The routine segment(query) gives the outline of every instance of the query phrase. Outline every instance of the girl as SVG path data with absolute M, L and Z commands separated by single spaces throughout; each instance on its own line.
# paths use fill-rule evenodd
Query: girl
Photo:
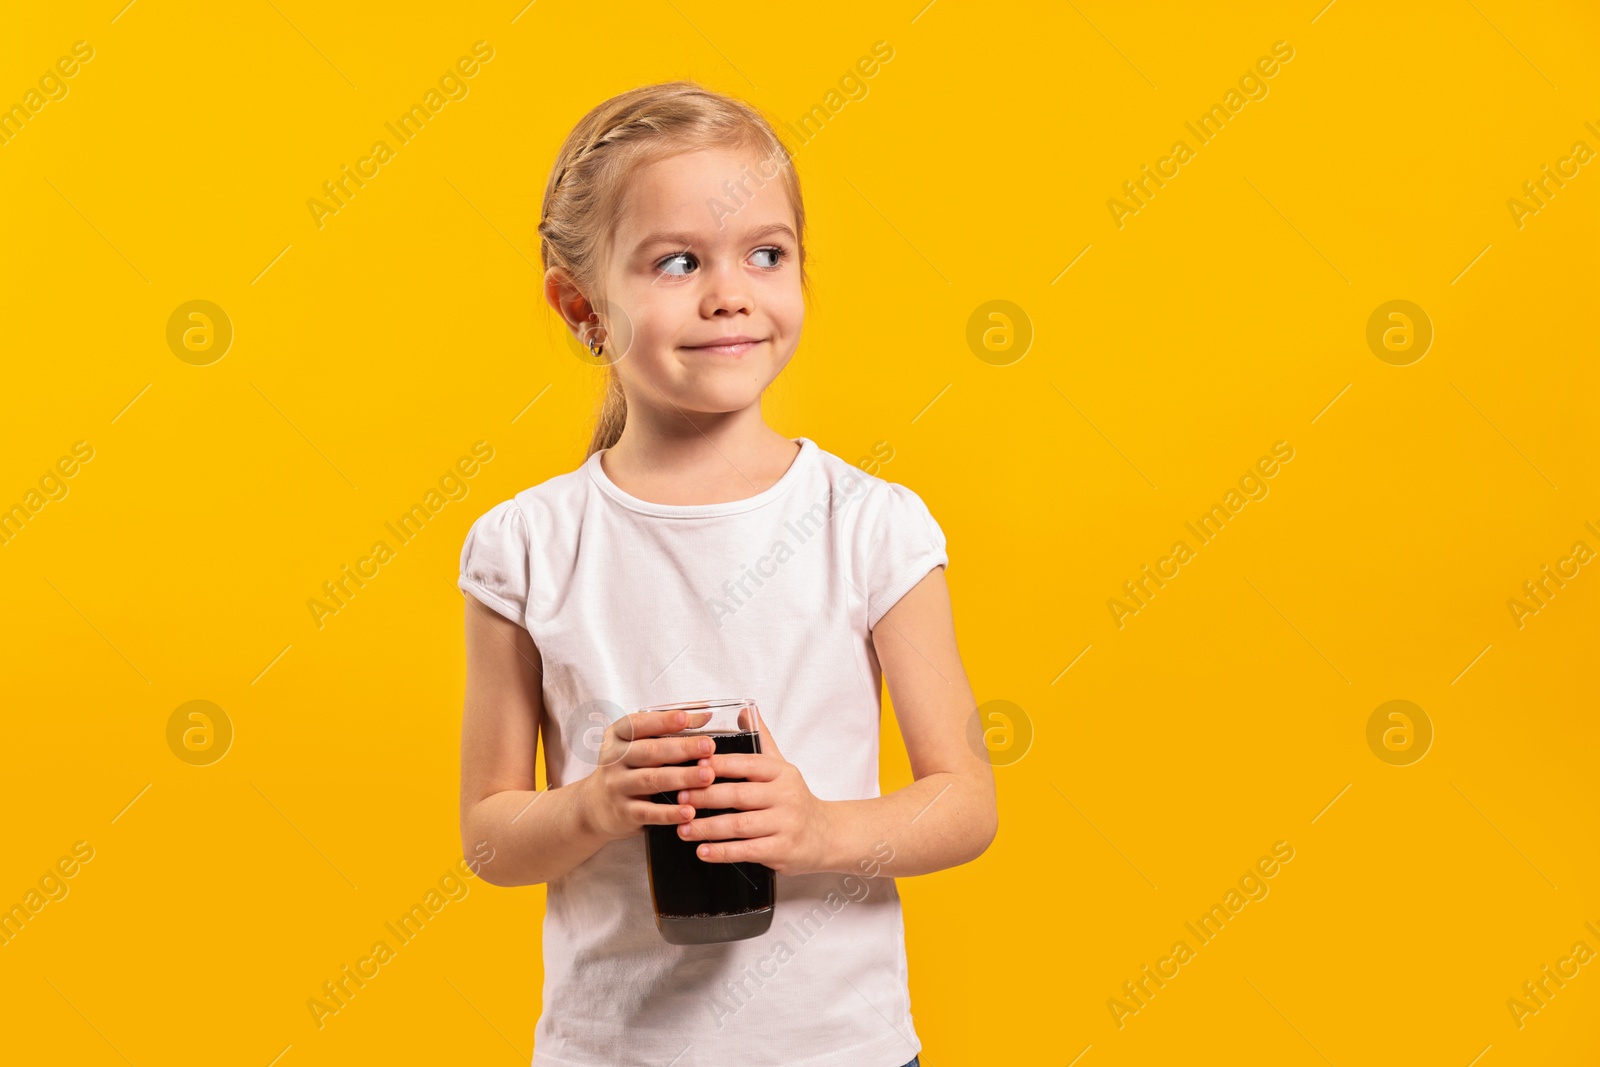
M 984 852 L 998 828 L 993 779 L 954 634 L 943 533 L 915 492 L 861 472 L 805 437 L 786 438 L 764 422 L 760 397 L 795 353 L 803 319 L 804 214 L 797 176 L 772 127 L 750 106 L 683 81 L 625 91 L 588 112 L 564 142 L 545 190 L 540 228 L 545 297 L 608 375 L 602 408 L 585 462 L 501 502 L 474 522 L 463 545 L 459 586 L 468 596 L 460 825 L 485 880 L 503 887 L 547 883 L 542 1010 L 532 1067 L 916 1067 L 921 1045 L 912 1024 L 900 902 L 894 879 L 964 864 Z M 665 824 L 698 845 L 704 863 L 760 862 L 776 872 L 775 916 L 766 935 L 711 945 L 668 945 L 657 930 L 648 882 L 644 826 Z M 709 740 L 682 736 L 684 713 L 632 710 L 680 700 L 753 697 L 761 712 L 760 754 L 708 754 Z M 884 797 L 878 787 L 880 692 L 886 674 L 916 782 Z M 549 788 L 536 790 L 535 755 L 542 735 Z M 738 809 L 695 820 L 696 808 Z

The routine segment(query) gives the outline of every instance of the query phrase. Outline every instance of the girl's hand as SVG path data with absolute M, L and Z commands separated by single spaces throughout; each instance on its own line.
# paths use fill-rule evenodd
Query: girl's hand
M 693 806 L 654 802 L 653 795 L 662 792 L 670 798 L 677 790 L 712 782 L 714 773 L 704 766 L 675 767 L 671 764 L 687 763 L 714 751 L 713 741 L 705 736 L 675 738 L 658 736 L 705 724 L 710 712 L 665 711 L 632 713 L 609 724 L 604 731 L 595 771 L 577 783 L 585 792 L 585 816 L 590 827 L 609 842 L 635 834 L 648 824 L 678 824 L 694 818 Z
M 682 789 L 677 800 L 701 809 L 740 809 L 726 814 L 697 818 L 678 827 L 681 838 L 707 842 L 697 847 L 697 856 L 708 862 L 759 862 L 779 874 L 794 875 L 825 871 L 831 835 L 828 803 L 813 796 L 798 767 L 783 758 L 763 719 L 758 716 L 761 754 L 722 753 L 699 760 L 719 778 L 745 779 Z

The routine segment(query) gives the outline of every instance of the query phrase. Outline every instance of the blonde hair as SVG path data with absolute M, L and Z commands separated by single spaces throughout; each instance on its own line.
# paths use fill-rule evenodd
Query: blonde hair
M 554 162 L 544 196 L 539 228 L 542 265 L 562 268 L 593 306 L 603 306 L 602 282 L 610 253 L 615 219 L 630 178 L 641 166 L 691 150 L 752 148 L 777 169 L 794 214 L 801 282 L 805 289 L 804 211 L 799 182 L 788 151 L 766 119 L 752 105 L 685 80 L 636 87 L 606 100 L 589 111 L 569 133 Z M 587 455 L 616 444 L 627 418 L 625 397 L 615 365 L 607 364 L 604 390 Z

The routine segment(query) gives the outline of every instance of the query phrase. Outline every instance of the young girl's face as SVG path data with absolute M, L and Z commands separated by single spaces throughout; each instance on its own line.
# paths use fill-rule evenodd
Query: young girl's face
M 621 376 L 630 409 L 643 404 L 666 412 L 723 413 L 753 405 L 791 358 L 799 339 L 804 312 L 793 210 L 774 168 L 752 150 L 697 150 L 676 155 L 641 168 L 630 182 L 619 213 L 604 289 L 612 320 L 614 350 L 623 354 L 615 369 Z

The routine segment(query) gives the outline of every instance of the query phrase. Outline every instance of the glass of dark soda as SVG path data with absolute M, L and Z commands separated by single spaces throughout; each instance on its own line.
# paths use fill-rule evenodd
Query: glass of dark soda
M 677 824 L 646 826 L 649 881 L 658 929 L 668 944 L 688 945 L 727 942 L 758 936 L 770 929 L 775 903 L 774 871 L 755 862 L 722 863 L 703 860 L 695 853 L 700 841 L 680 837 Z M 665 737 L 706 736 L 713 738 L 716 753 L 760 753 L 759 710 L 752 700 L 736 698 L 688 701 L 645 708 L 647 712 L 687 710 L 690 727 Z M 677 806 L 677 791 L 653 795 L 656 802 Z M 694 818 L 711 817 L 738 809 L 698 809 Z M 735 780 L 717 776 L 712 784 Z M 691 768 L 698 762 L 693 760 L 677 765 Z

